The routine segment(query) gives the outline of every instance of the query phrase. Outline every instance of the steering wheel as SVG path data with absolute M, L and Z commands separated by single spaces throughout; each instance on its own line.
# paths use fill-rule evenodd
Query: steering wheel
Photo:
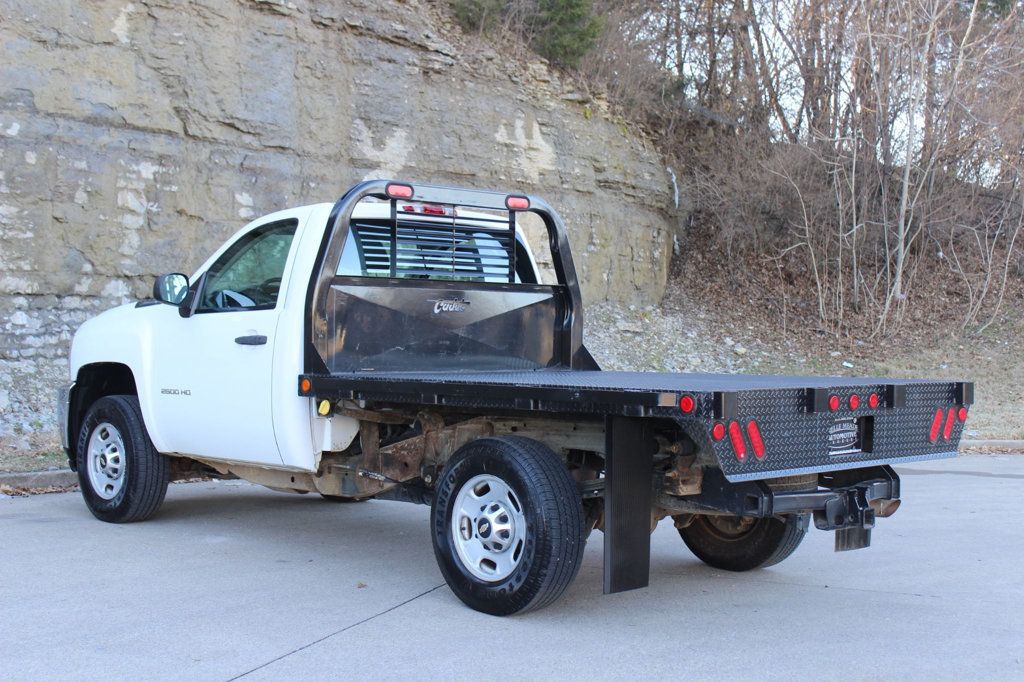
M 265 298 L 266 302 L 272 302 L 276 300 L 280 290 L 280 286 L 282 281 L 282 277 L 272 277 L 259 284 L 256 288 L 256 292 L 261 296 Z

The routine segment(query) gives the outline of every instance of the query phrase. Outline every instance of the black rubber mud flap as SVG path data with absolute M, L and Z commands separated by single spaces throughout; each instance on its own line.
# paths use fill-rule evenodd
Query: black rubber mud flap
M 654 443 L 646 420 L 615 416 L 606 418 L 606 460 L 604 506 L 604 594 L 610 594 L 645 587 L 649 584 L 653 454 Z

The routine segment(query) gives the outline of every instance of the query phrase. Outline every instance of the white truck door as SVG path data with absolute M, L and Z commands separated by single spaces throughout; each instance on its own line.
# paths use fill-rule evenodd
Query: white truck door
M 275 437 L 272 406 L 274 338 L 281 309 L 294 242 L 301 216 L 288 217 L 280 212 L 237 237 L 207 268 L 195 314 L 183 319 L 171 308 L 165 324 L 154 330 L 153 347 L 154 405 L 157 417 L 160 445 L 164 451 L 225 460 L 281 466 L 282 459 Z

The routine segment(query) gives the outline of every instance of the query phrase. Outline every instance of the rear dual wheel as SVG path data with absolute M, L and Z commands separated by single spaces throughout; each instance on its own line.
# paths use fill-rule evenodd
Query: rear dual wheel
M 696 515 L 689 524 L 678 531 L 689 549 L 706 564 L 720 569 L 739 572 L 772 566 L 789 557 L 797 548 L 807 532 L 809 519 L 808 515 L 789 515 L 784 517 L 758 518 L 705 515 Z
M 473 441 L 456 452 L 446 465 L 438 484 L 431 516 L 432 539 L 438 564 L 450 588 L 464 603 L 476 610 L 494 615 L 508 615 L 548 605 L 562 595 L 579 571 L 585 544 L 583 507 L 577 485 L 558 456 L 540 442 L 520 437 L 495 437 Z

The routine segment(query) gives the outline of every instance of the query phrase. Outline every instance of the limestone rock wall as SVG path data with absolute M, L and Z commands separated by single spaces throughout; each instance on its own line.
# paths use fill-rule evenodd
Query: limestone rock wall
M 69 338 L 84 319 L 114 305 L 149 294 L 154 274 L 176 270 L 190 272 L 222 240 L 251 218 L 279 208 L 334 199 L 349 185 L 364 178 L 391 176 L 442 183 L 526 190 L 544 195 L 564 214 L 571 234 L 586 301 L 652 302 L 661 297 L 666 278 L 673 218 L 671 183 L 652 148 L 610 115 L 600 101 L 589 101 L 539 63 L 513 62 L 474 38 L 464 38 L 435 7 L 417 1 L 135 0 L 0 0 L 0 434 L 53 428 L 53 388 L 65 378 Z

